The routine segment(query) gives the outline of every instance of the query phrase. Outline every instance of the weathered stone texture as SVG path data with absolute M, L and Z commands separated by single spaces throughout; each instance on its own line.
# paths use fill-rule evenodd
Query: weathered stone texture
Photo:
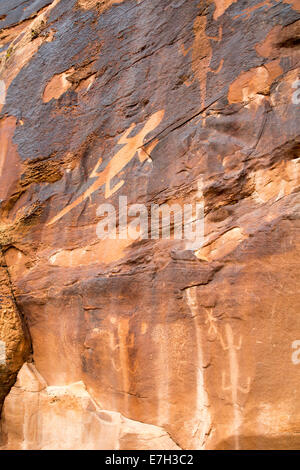
M 298 0 L 126 0 L 120 1 L 64 0 L 25 2 L 16 0 L 13 11 L 9 0 L 0 2 L 0 29 L 1 78 L 7 91 L 0 115 L 1 232 L 0 239 L 7 266 L 1 282 L 8 303 L 0 313 L 0 340 L 11 338 L 11 374 L 0 382 L 0 400 L 4 398 L 26 358 L 25 335 L 15 304 L 21 311 L 31 336 L 33 353 L 5 401 L 2 419 L 3 448 L 133 448 L 237 449 L 300 448 L 300 360 L 299 237 L 300 94 L 297 90 L 299 73 L 300 4 Z M 101 240 L 97 237 L 98 205 L 109 202 L 118 208 L 119 195 L 127 196 L 129 204 L 205 202 L 205 244 L 194 252 L 184 240 Z M 61 434 L 62 427 L 75 433 Z
M 16 379 L 18 373 L 25 360 L 28 358 L 30 351 L 30 342 L 24 321 L 18 310 L 11 287 L 10 279 L 5 260 L 1 253 L 0 260 L 0 412 L 1 412 L 3 401 Z

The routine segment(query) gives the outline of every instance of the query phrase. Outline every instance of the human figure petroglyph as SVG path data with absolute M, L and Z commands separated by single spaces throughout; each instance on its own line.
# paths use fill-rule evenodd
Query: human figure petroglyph
M 207 16 L 198 16 L 194 23 L 194 41 L 192 46 L 186 50 L 183 44 L 181 47 L 181 52 L 185 57 L 191 50 L 192 54 L 192 66 L 194 78 L 191 82 L 187 82 L 186 85 L 190 86 L 193 81 L 197 79 L 199 83 L 201 96 L 201 105 L 204 106 L 206 97 L 206 88 L 207 76 L 209 72 L 217 74 L 222 70 L 224 59 L 221 60 L 217 70 L 211 69 L 210 64 L 212 57 L 212 50 L 211 41 L 221 42 L 223 33 L 222 26 L 219 27 L 218 36 L 211 37 L 206 35 Z
M 235 344 L 234 336 L 231 325 L 227 323 L 225 326 L 225 330 L 227 345 L 221 335 L 219 336 L 222 347 L 224 351 L 228 351 L 229 357 L 229 370 L 230 384 L 226 386 L 226 375 L 224 371 L 222 373 L 222 387 L 224 391 L 231 391 L 231 396 L 234 412 L 234 421 L 235 443 L 235 448 L 238 449 L 239 447 L 239 429 L 242 422 L 242 414 L 241 409 L 238 402 L 238 392 L 246 394 L 250 392 L 250 376 L 247 380 L 247 385 L 244 387 L 239 384 L 239 365 L 237 353 L 241 348 L 242 344 L 242 338 L 240 335 L 239 342 Z
M 112 357 L 112 362 L 115 369 L 117 371 L 123 370 L 126 363 L 126 370 L 132 374 L 136 373 L 138 367 L 138 363 L 137 358 L 135 358 L 133 367 L 129 363 L 129 351 L 134 350 L 135 346 L 135 337 L 134 333 L 129 333 L 129 325 L 125 326 L 124 332 L 119 324 L 118 331 L 118 338 L 119 336 L 118 344 L 114 350 L 117 355 L 118 353 L 118 359 L 116 360 Z M 121 364 L 119 368 L 116 363 L 117 361 Z
M 205 309 L 207 314 L 207 319 L 206 317 L 205 324 L 209 324 L 208 335 L 214 335 L 214 337 L 217 337 L 218 333 L 218 330 L 216 324 L 217 320 L 213 315 L 213 309 L 207 310 L 209 309 Z
M 102 341 L 105 343 L 105 338 L 109 339 L 108 340 L 110 350 L 111 354 L 110 360 L 112 364 L 113 368 L 116 372 L 120 372 L 122 366 L 118 367 L 115 360 L 115 355 L 118 354 L 118 351 L 120 347 L 116 340 L 114 332 L 106 330 L 99 330 L 99 334 Z
M 73 202 L 66 207 L 50 220 L 47 225 L 52 225 L 88 198 L 103 185 L 105 185 L 105 199 L 107 199 L 122 187 L 125 181 L 122 179 L 111 188 L 111 183 L 114 177 L 116 177 L 137 154 L 140 162 L 142 163 L 148 159 L 151 153 L 158 143 L 157 139 L 154 140 L 144 149 L 144 138 L 159 125 L 163 118 L 164 114 L 164 110 L 160 110 L 151 116 L 141 131 L 133 137 L 129 137 L 136 126 L 134 123 L 129 127 L 119 140 L 118 144 L 124 145 L 111 159 L 103 171 L 97 172 L 103 161 L 102 156 L 98 161 L 90 175 L 90 179 L 97 178 L 92 185 Z
M 242 346 L 242 336 L 239 337 L 239 341 L 235 343 L 234 333 L 230 324 L 225 324 L 225 341 L 223 338 L 216 325 L 217 320 L 213 314 L 213 308 L 210 309 L 206 309 L 207 316 L 205 323 L 208 327 L 208 335 L 213 335 L 214 339 L 219 338 L 222 347 L 224 351 L 228 351 L 229 357 L 229 374 L 230 384 L 226 386 L 226 373 L 222 371 L 222 389 L 225 391 L 231 391 L 232 402 L 234 409 L 234 421 L 236 429 L 238 429 L 241 422 L 241 411 L 238 402 L 238 393 L 248 394 L 250 390 L 250 377 L 248 377 L 246 386 L 240 385 L 239 381 L 240 377 L 239 370 L 238 351 L 240 351 Z M 192 318 L 196 319 L 198 315 L 198 305 L 196 291 L 195 287 L 186 290 L 188 304 L 192 314 Z M 239 448 L 238 435 L 236 438 L 236 448 Z
M 96 329 L 102 341 L 108 341 L 110 352 L 111 354 L 110 361 L 114 370 L 114 371 L 118 373 L 124 369 L 124 364 L 121 364 L 124 358 L 129 357 L 128 350 L 133 350 L 135 346 L 135 338 L 134 333 L 129 333 L 129 326 L 126 321 L 118 325 L 117 332 L 114 327 L 114 331 Z M 137 359 L 135 359 L 133 367 L 128 364 L 126 365 L 126 369 L 132 374 L 136 373 L 138 365 Z M 128 362 L 126 359 L 126 363 Z
M 242 337 L 240 336 L 238 345 L 234 343 L 234 335 L 230 324 L 226 324 L 225 328 L 227 343 L 226 345 L 221 335 L 220 336 L 220 341 L 223 349 L 229 353 L 229 359 L 230 373 L 229 371 L 230 379 L 230 385 L 225 387 L 225 374 L 223 371 L 222 378 L 223 390 L 232 390 L 232 398 L 234 403 L 237 403 L 238 399 L 237 392 L 248 393 L 250 384 L 250 378 L 248 378 L 247 385 L 246 387 L 239 385 L 239 365 L 238 361 L 237 352 L 241 349 L 242 343 Z

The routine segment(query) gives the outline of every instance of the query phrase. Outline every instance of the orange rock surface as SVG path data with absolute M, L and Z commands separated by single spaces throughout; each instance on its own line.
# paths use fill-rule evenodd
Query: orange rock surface
M 299 277 L 300 59 L 300 8 L 298 0 L 122 0 L 99 2 L 92 0 L 15 0 L 13 9 L 9 0 L 0 1 L 0 253 L 0 388 L 1 428 L 0 449 L 300 449 L 300 316 Z M 111 204 L 119 212 L 119 196 L 126 196 L 129 204 L 204 204 L 204 240 L 196 249 L 183 238 L 99 239 L 100 204 Z

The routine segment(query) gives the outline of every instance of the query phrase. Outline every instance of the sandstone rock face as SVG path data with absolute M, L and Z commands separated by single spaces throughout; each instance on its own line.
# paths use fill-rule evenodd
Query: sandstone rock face
M 126 0 L 97 2 L 92 0 L 16 1 L 2 1 L 0 8 L 1 99 L 0 130 L 1 217 L 0 238 L 4 260 L 0 266 L 1 284 L 0 340 L 6 345 L 6 366 L 0 341 L 0 402 L 6 395 L 2 417 L 2 449 L 261 449 L 300 448 L 300 421 L 299 392 L 300 377 L 299 218 L 300 115 L 299 68 L 300 5 L 298 0 Z M 184 239 L 150 238 L 99 238 L 100 204 L 109 203 L 119 212 L 120 195 L 131 204 L 204 204 L 204 241 L 196 248 Z
M 27 330 L 23 319 L 18 310 L 11 287 L 11 283 L 5 259 L 1 252 L 0 263 L 0 297 L 1 301 L 0 308 L 0 410 L 1 412 L 3 400 L 14 383 L 19 370 L 24 362 L 30 354 L 30 342 Z
M 32 364 L 25 364 L 20 372 L 16 383 L 6 400 L 3 416 L 2 431 L 3 435 L 8 437 L 4 448 L 10 449 L 25 450 L 29 449 L 50 450 L 54 449 L 103 450 L 109 449 L 118 450 L 125 450 L 137 447 L 142 450 L 157 449 L 170 449 L 174 450 L 179 449 L 165 431 L 158 427 L 136 422 L 125 418 L 119 413 L 101 410 L 90 396 L 82 382 L 63 386 L 48 387 L 43 379 Z

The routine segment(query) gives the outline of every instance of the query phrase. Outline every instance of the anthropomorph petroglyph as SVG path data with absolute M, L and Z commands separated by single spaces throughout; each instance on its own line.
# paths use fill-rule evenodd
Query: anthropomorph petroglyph
M 234 422 L 235 444 L 236 449 L 240 448 L 239 447 L 239 430 L 242 420 L 242 414 L 241 409 L 238 402 L 238 392 L 246 394 L 250 392 L 250 380 L 249 376 L 247 380 L 247 384 L 244 388 L 239 382 L 239 364 L 237 352 L 241 349 L 242 343 L 242 337 L 239 338 L 239 342 L 235 345 L 234 335 L 230 324 L 225 324 L 226 343 L 220 334 L 220 340 L 222 347 L 224 351 L 228 351 L 229 357 L 229 378 L 230 384 L 226 386 L 226 379 L 225 372 L 222 373 L 222 387 L 224 391 L 231 391 L 232 402 L 234 409 Z
M 223 372 L 223 389 L 232 391 L 233 402 L 237 404 L 238 398 L 238 391 L 245 393 L 249 392 L 250 379 L 248 377 L 248 385 L 245 387 L 239 385 L 239 365 L 238 361 L 237 352 L 241 349 L 242 341 L 242 337 L 239 338 L 239 343 L 235 345 L 234 339 L 234 335 L 231 326 L 226 323 L 225 328 L 227 344 L 226 345 L 221 335 L 220 336 L 220 341 L 223 349 L 229 353 L 230 381 L 230 385 L 225 387 L 225 375 Z
M 192 54 L 192 66 L 194 77 L 192 81 L 185 82 L 186 86 L 190 86 L 195 79 L 199 82 L 201 97 L 201 104 L 204 108 L 206 97 L 206 88 L 207 76 L 209 72 L 211 73 L 218 74 L 221 70 L 223 66 L 224 60 L 221 60 L 216 70 L 215 70 L 210 67 L 210 63 L 212 58 L 212 41 L 221 42 L 223 33 L 221 25 L 219 28 L 218 36 L 207 36 L 206 32 L 207 20 L 207 16 L 198 16 L 194 23 L 194 41 L 192 46 L 186 50 L 183 44 L 181 47 L 181 52 L 185 57 L 191 50 Z
M 218 334 L 218 330 L 216 325 L 217 319 L 214 317 L 212 309 L 208 310 L 206 308 L 207 316 L 207 317 L 205 321 L 205 324 L 208 324 L 209 328 L 208 331 L 208 335 L 210 335 L 216 338 Z
M 159 125 L 163 118 L 164 114 L 164 110 L 160 110 L 151 116 L 141 131 L 133 137 L 129 137 L 136 125 L 133 123 L 117 142 L 124 145 L 111 159 L 107 165 L 102 171 L 98 172 L 98 170 L 103 161 L 101 157 L 90 175 L 90 179 L 97 178 L 92 185 L 73 202 L 67 206 L 49 221 L 47 225 L 52 225 L 88 198 L 103 185 L 105 185 L 105 198 L 107 199 L 123 186 L 125 180 L 121 180 L 111 188 L 111 183 L 114 177 L 116 177 L 137 154 L 140 162 L 142 163 L 148 159 L 150 154 L 158 143 L 157 139 L 153 140 L 148 146 L 144 146 L 144 138 Z

